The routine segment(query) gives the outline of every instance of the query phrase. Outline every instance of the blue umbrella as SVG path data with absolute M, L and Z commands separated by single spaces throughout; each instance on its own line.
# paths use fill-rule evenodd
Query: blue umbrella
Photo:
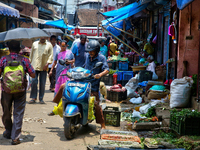
M 38 28 L 16 28 L 8 31 L 2 32 L 0 34 L 0 42 L 3 42 L 13 40 L 17 40 L 32 39 L 37 39 L 43 37 L 49 37 L 49 35 L 47 34 L 42 30 Z

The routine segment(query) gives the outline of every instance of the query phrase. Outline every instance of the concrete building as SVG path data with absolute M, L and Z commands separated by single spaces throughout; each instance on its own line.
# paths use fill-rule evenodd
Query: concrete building
M 101 7 L 101 0 L 85 0 L 77 4 L 78 9 L 100 9 Z

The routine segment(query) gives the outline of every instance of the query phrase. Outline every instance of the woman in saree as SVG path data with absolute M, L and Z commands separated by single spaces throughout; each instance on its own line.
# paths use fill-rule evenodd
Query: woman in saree
M 62 41 L 61 44 L 61 51 L 55 56 L 55 60 L 52 67 L 53 69 L 57 64 L 56 71 L 56 82 L 54 96 L 55 96 L 58 91 L 60 87 L 63 83 L 66 83 L 66 81 L 71 80 L 66 76 L 62 76 L 60 75 L 67 74 L 67 72 L 71 67 L 75 60 L 74 57 L 73 52 L 72 54 L 71 50 L 67 49 L 67 43 L 66 41 Z M 61 59 L 62 59 L 66 61 L 66 63 L 67 67 L 62 65 L 56 62 L 60 60 Z M 47 115 L 52 115 L 56 114 L 52 112 Z M 52 73 L 52 68 L 49 74 L 50 76 Z

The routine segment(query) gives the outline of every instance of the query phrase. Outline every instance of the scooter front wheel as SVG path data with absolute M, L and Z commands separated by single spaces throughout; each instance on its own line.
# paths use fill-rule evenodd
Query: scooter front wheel
M 64 132 L 65 136 L 68 140 L 73 139 L 76 131 L 75 126 L 75 117 L 64 117 Z

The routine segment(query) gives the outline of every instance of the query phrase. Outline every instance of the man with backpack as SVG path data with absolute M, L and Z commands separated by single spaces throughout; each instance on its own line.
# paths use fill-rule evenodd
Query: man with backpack
M 21 42 L 13 40 L 9 42 L 8 46 L 10 51 L 10 55 L 4 56 L 0 59 L 0 74 L 1 76 L 3 72 L 2 91 L 1 99 L 1 103 L 3 110 L 3 112 L 2 121 L 4 125 L 6 130 L 4 131 L 3 136 L 8 139 L 12 138 L 12 145 L 16 145 L 20 143 L 19 137 L 21 133 L 21 129 L 22 125 L 24 112 L 26 103 L 26 73 L 28 73 L 33 79 L 35 76 L 35 71 L 32 66 L 28 58 L 23 57 L 18 54 L 20 50 L 20 43 Z M 12 103 L 14 103 L 13 110 L 13 122 L 11 118 Z

